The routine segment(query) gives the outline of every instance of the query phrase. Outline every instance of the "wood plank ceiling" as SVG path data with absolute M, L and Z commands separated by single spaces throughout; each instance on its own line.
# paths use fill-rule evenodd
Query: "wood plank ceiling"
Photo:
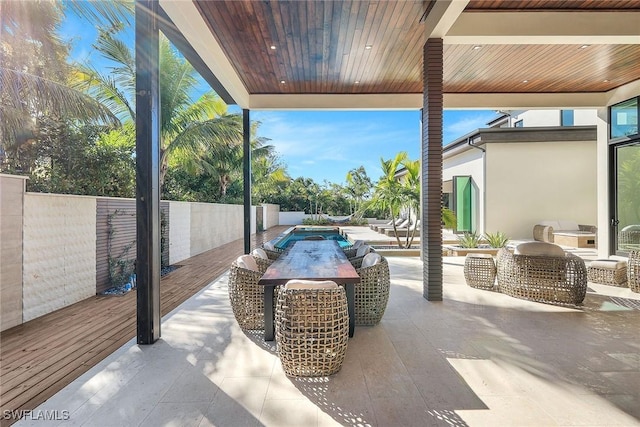
M 359 94 L 422 93 L 422 50 L 426 37 L 421 17 L 433 6 L 433 2 L 420 0 L 398 1 L 343 0 L 337 1 L 293 1 L 279 0 L 251 1 L 220 0 L 216 1 L 196 1 L 196 5 L 250 94 Z M 640 78 L 640 44 L 619 45 L 497 44 L 478 45 L 462 44 L 444 44 L 444 93 L 535 93 L 598 92 L 612 89 Z M 471 13 L 491 10 L 501 12 L 579 11 L 585 13 L 627 10 L 640 11 L 640 0 L 471 0 L 464 11 Z

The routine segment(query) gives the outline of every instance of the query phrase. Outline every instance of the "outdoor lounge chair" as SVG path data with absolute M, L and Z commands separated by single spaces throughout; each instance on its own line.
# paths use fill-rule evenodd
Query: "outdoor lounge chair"
M 513 254 L 505 248 L 500 249 L 497 256 L 497 278 L 499 291 L 514 297 L 541 302 L 565 304 L 581 304 L 586 295 L 587 283 L 587 271 L 584 260 L 570 253 L 565 252 L 561 247 L 550 243 L 540 242 L 527 242 L 517 246 Z
M 392 225 L 394 221 L 392 220 L 391 220 L 386 223 L 382 224 L 369 224 L 369 228 L 372 230 L 376 230 L 377 227 L 382 225 L 384 226 L 388 225 Z
M 393 226 L 394 222 L 395 222 L 396 226 L 400 225 L 404 220 L 403 218 L 399 218 L 395 220 L 395 221 L 390 221 L 389 223 L 385 224 L 378 224 L 374 225 L 374 230 L 380 232 L 380 230 L 386 228 L 390 227 L 393 228 Z
M 242 330 L 257 330 L 264 329 L 264 287 L 258 285 L 258 281 L 263 274 L 259 269 L 254 257 L 251 255 L 241 255 L 237 260 L 232 263 L 229 275 L 228 291 L 233 313 L 239 325 Z
M 356 240 L 353 244 L 352 246 L 343 249 L 347 258 L 352 258 L 356 256 L 356 253 L 358 249 L 359 248 L 366 243 L 365 242 L 364 240 Z
M 410 223 L 410 219 L 405 219 L 400 221 L 400 222 L 396 224 L 396 229 L 400 229 L 408 227 Z M 390 226 L 378 227 L 377 231 L 382 234 L 385 234 L 387 230 L 393 230 L 393 225 Z
M 376 253 L 369 253 L 363 259 L 361 267 L 357 271 L 361 281 L 355 285 L 355 321 L 356 325 L 374 325 L 380 322 L 384 314 L 389 299 L 390 279 L 389 267 L 386 258 Z
M 275 316 L 275 336 L 277 344 L 277 352 L 286 375 L 306 377 L 331 375 L 339 371 L 345 358 L 348 341 L 349 325 L 348 309 L 345 289 L 331 281 L 290 280 L 280 291 Z
M 419 230 L 420 224 L 420 220 L 419 220 L 408 227 L 398 228 L 394 231 L 392 228 L 385 231 L 385 235 L 392 237 L 407 237 L 407 235 L 411 235 L 415 229 L 415 235 L 418 236 L 420 235 Z

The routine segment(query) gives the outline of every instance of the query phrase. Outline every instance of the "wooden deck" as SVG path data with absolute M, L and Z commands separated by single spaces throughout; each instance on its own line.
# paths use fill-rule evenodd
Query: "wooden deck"
M 136 295 L 134 291 L 122 296 L 96 296 L 48 314 L 0 333 L 0 414 L 7 410 L 32 410 L 102 360 L 136 335 Z M 181 267 L 161 278 L 161 315 L 165 315 L 224 273 L 235 258 L 244 252 L 243 238 L 177 263 Z M 288 227 L 280 226 L 252 236 L 252 248 L 275 237 Z M 0 425 L 7 426 L 14 422 L 2 418 Z

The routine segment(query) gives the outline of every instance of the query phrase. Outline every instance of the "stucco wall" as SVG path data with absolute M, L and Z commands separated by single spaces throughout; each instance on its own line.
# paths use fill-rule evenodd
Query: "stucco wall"
M 27 193 L 24 198 L 23 303 L 23 321 L 27 321 L 94 295 L 96 288 L 96 200 L 92 197 Z
M 23 202 L 26 177 L 0 174 L 0 295 L 0 330 L 4 330 L 22 323 L 23 309 L 22 289 L 23 271 L 22 262 L 23 240 Z
M 191 203 L 183 202 L 177 202 L 173 201 L 169 203 L 170 218 L 169 231 L 169 263 L 174 264 L 190 257 L 191 243 L 190 245 L 191 235 Z
M 273 204 L 263 204 L 264 224 L 265 230 L 275 226 L 279 225 L 279 212 L 280 206 Z
M 196 255 L 208 250 L 222 245 L 237 239 L 243 238 L 243 205 L 237 205 L 196 203 L 191 203 L 191 224 L 190 228 L 191 242 L 190 256 Z
M 558 142 L 487 144 L 486 163 L 486 229 L 490 232 L 503 231 L 511 238 L 520 239 L 531 239 L 533 225 L 542 220 L 572 220 L 582 224 L 596 225 L 597 221 L 596 141 L 582 142 Z
M 302 211 L 298 212 L 279 212 L 279 225 L 298 225 L 302 224 L 304 218 L 308 216 Z

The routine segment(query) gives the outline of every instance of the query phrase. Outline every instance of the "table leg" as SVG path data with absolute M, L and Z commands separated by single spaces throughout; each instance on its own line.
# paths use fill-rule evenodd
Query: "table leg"
M 275 286 L 264 286 L 264 313 L 265 335 L 265 341 L 274 341 L 274 317 L 273 306 L 274 290 Z
M 351 283 L 345 285 L 346 291 L 346 295 L 348 304 L 349 324 L 349 337 L 353 337 L 355 328 L 355 284 Z

